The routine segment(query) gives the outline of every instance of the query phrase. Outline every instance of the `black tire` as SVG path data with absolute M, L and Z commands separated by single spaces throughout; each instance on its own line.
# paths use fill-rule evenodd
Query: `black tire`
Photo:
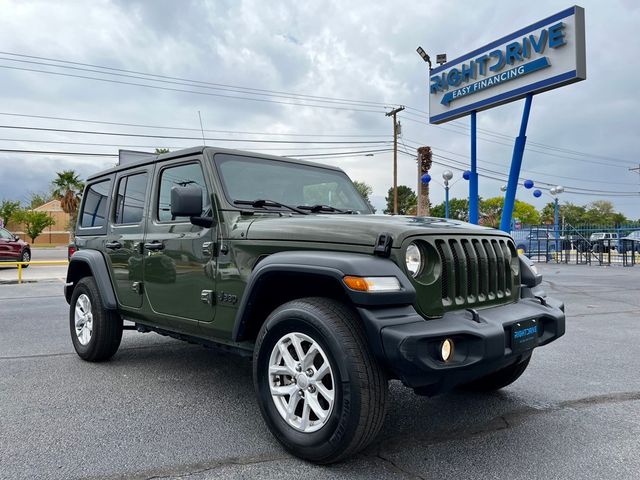
M 31 261 L 31 254 L 30 250 L 26 249 L 22 251 L 19 262 L 27 262 Z M 23 265 L 22 269 L 23 268 L 27 268 L 30 266 L 28 265 Z
M 263 418 L 273 434 L 288 451 L 299 457 L 320 464 L 327 464 L 342 460 L 365 448 L 377 435 L 384 422 L 388 390 L 386 375 L 379 366 L 366 340 L 363 329 L 354 311 L 340 302 L 323 298 L 306 298 L 286 303 L 271 313 L 259 332 L 255 348 L 253 367 L 254 384 Z M 270 391 L 269 360 L 275 345 L 286 335 L 295 332 L 308 336 L 320 346 L 326 355 L 335 378 L 333 384 L 335 398 L 332 410 L 323 426 L 315 432 L 302 432 L 289 425 L 278 411 Z
M 463 385 L 461 388 L 465 390 L 480 392 L 488 392 L 501 389 L 515 382 L 525 371 L 531 359 L 531 354 L 529 357 L 522 361 L 504 368 L 486 376 Z
M 74 288 L 70 304 L 70 331 L 73 345 L 78 355 L 86 361 L 95 362 L 103 361 L 112 357 L 118 349 L 122 338 L 123 324 L 121 317 L 114 311 L 104 309 L 102 301 L 94 278 L 89 276 L 81 279 Z M 90 302 L 93 328 L 88 342 L 83 345 L 76 332 L 75 319 L 75 312 L 78 299 L 82 295 L 86 295 Z

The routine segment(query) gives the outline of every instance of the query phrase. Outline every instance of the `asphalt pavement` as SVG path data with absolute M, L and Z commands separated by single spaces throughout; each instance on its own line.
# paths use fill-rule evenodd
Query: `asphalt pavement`
M 433 398 L 418 397 L 397 382 L 391 383 L 389 407 L 383 431 L 372 446 L 351 460 L 333 466 L 317 467 L 286 454 L 262 422 L 253 392 L 250 361 L 157 335 L 126 331 L 119 351 L 111 361 L 99 364 L 84 363 L 74 353 L 69 336 L 68 311 L 60 281 L 0 286 L 0 478 L 172 478 L 211 479 L 226 478 L 329 479 L 334 478 L 545 479 L 590 478 L 622 479 L 639 478 L 640 466 L 640 268 L 539 265 L 549 294 L 564 299 L 567 305 L 567 333 L 563 338 L 535 352 L 530 367 L 516 383 L 500 392 L 488 394 L 451 393 Z

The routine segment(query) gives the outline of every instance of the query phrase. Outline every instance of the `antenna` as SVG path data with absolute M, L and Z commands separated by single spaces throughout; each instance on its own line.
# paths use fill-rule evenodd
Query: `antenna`
M 202 136 L 203 142 L 203 143 L 206 147 L 206 142 L 204 134 L 203 125 L 200 111 L 198 111 L 199 120 L 201 129 Z

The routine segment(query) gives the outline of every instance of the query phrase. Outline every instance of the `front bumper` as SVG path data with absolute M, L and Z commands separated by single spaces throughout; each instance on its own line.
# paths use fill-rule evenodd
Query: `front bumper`
M 563 335 L 565 331 L 564 303 L 550 298 L 522 298 L 515 303 L 483 309 L 452 311 L 437 319 L 426 320 L 410 306 L 379 310 L 359 309 L 374 350 L 381 363 L 406 385 L 422 393 L 431 395 L 451 389 L 457 385 L 477 379 L 512 364 L 521 362 L 530 356 L 533 348 L 547 344 Z M 514 352 L 511 343 L 511 327 L 517 323 L 534 319 L 538 322 L 538 334 L 534 344 L 527 350 Z M 455 341 L 455 354 L 449 362 L 443 362 L 439 355 L 440 346 L 445 337 Z

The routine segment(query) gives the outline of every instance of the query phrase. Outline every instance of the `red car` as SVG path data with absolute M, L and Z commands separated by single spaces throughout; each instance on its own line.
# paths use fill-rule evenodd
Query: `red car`
M 31 254 L 30 245 L 25 241 L 14 235 L 4 228 L 0 228 L 0 262 L 5 261 L 10 261 L 14 262 L 18 261 L 27 262 L 31 261 Z M 26 264 L 24 268 L 29 267 Z

